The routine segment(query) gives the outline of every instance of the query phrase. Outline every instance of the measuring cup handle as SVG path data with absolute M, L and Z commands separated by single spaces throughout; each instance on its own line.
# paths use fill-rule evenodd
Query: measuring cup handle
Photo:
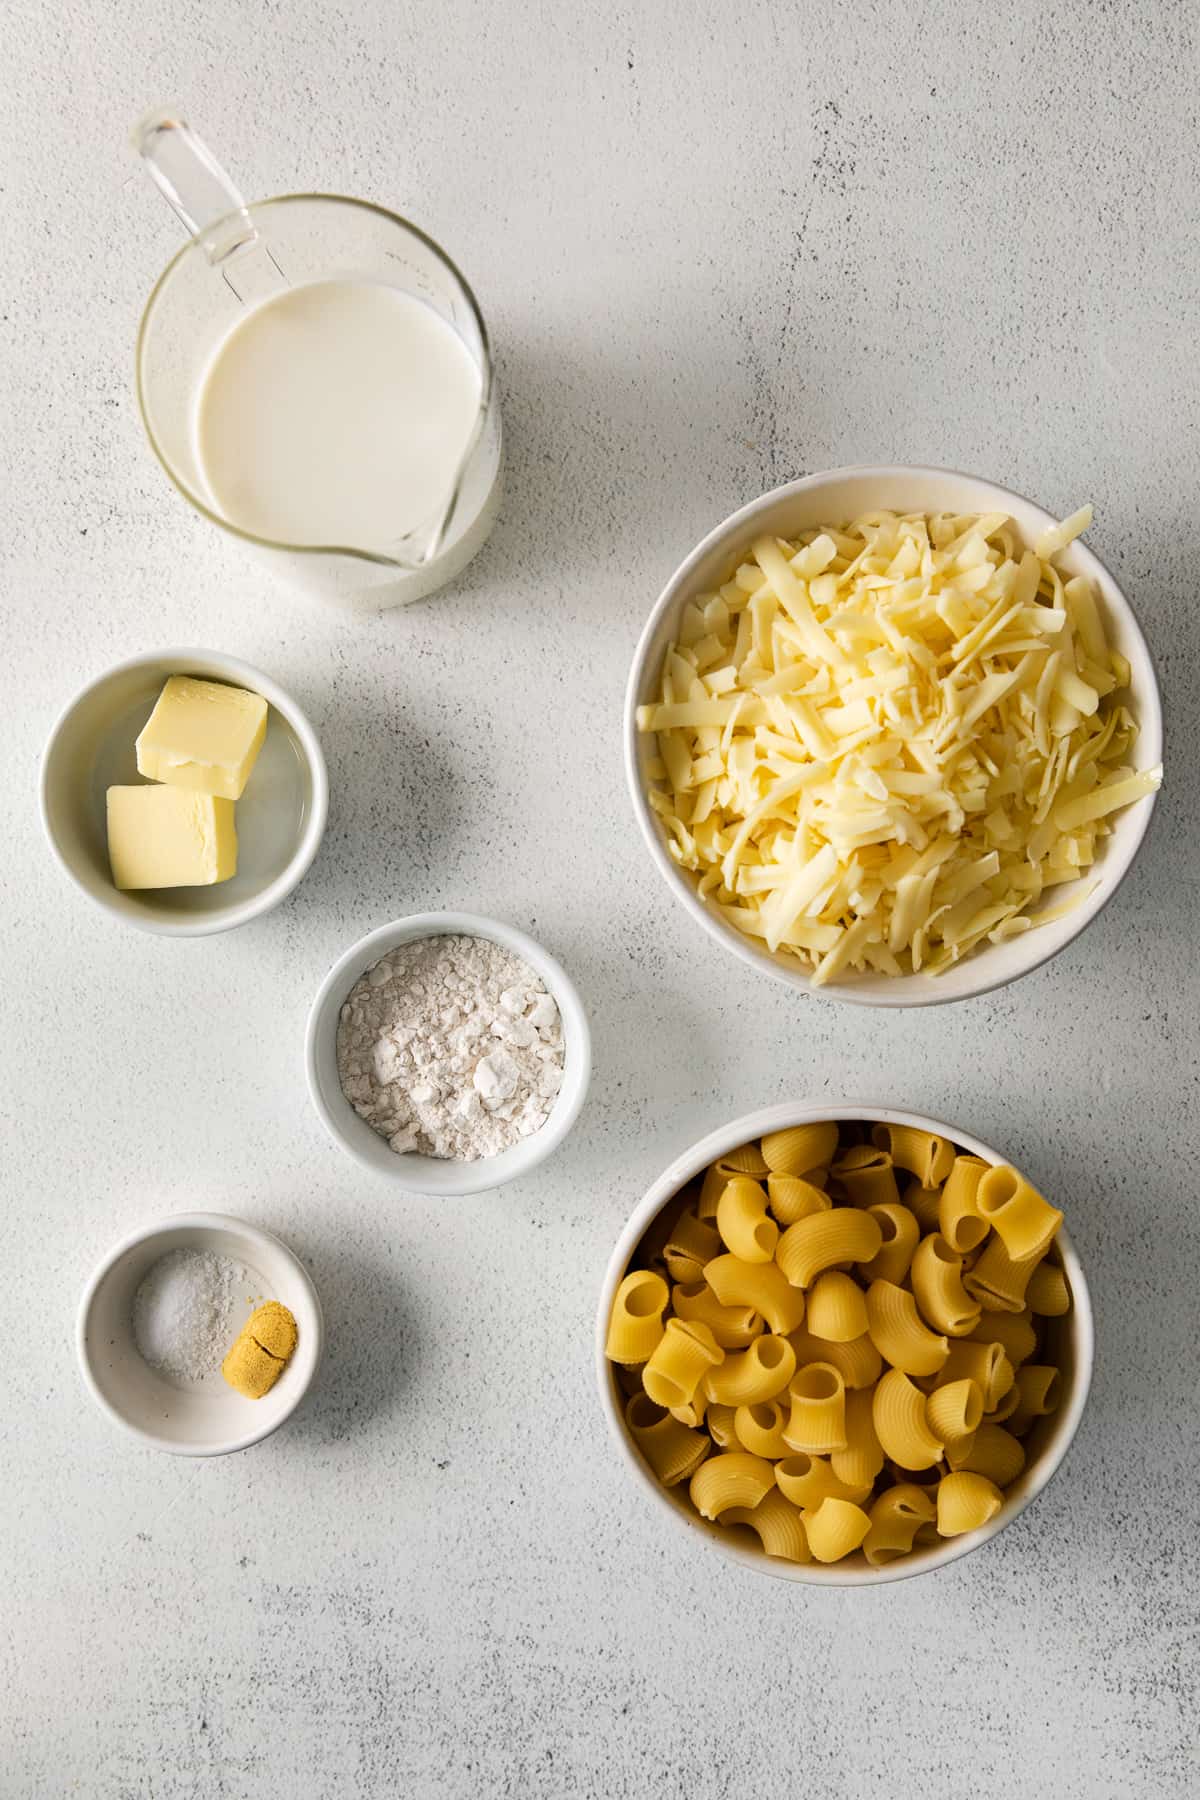
M 187 230 L 200 242 L 210 262 L 215 265 L 257 240 L 258 234 L 242 197 L 203 141 L 197 136 L 183 118 L 168 109 L 155 110 L 140 120 L 131 132 L 134 147 L 144 159 L 155 182 Z

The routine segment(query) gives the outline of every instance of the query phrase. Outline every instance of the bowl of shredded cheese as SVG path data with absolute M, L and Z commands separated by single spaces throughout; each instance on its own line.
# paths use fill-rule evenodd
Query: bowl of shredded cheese
M 1033 502 L 974 476 L 929 467 L 844 468 L 800 479 L 751 502 L 711 532 L 678 569 L 655 606 L 636 650 L 625 703 L 626 768 L 636 813 L 652 857 L 687 910 L 734 954 L 793 986 L 872 1006 L 924 1005 L 979 995 L 1035 969 L 1071 942 L 1111 898 L 1139 849 L 1162 777 L 1162 712 L 1152 659 L 1131 607 L 1108 570 L 1080 539 L 1093 517 L 1086 506 L 1060 523 Z

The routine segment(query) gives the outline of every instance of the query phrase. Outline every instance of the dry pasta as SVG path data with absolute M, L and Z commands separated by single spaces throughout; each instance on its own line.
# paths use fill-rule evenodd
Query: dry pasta
M 820 1273 L 841 1263 L 866 1262 L 876 1254 L 882 1242 L 882 1233 L 878 1222 L 871 1214 L 852 1207 L 843 1207 L 812 1215 L 789 1227 L 780 1237 L 776 1254 L 777 1264 L 788 1283 L 799 1289 L 807 1289 Z
M 932 1431 L 927 1420 L 926 1397 L 899 1368 L 891 1368 L 881 1378 L 873 1393 L 873 1422 L 877 1436 L 887 1456 L 905 1470 L 914 1471 L 931 1467 L 941 1461 L 944 1444 Z
M 868 1281 L 883 1280 L 899 1285 L 906 1279 L 921 1233 L 920 1224 L 913 1213 L 905 1206 L 898 1203 L 884 1203 L 871 1206 L 868 1211 L 881 1227 L 881 1247 L 874 1257 L 863 1266 L 862 1273 Z
M 722 1526 L 745 1525 L 755 1532 L 765 1553 L 769 1556 L 800 1563 L 810 1562 L 812 1558 L 802 1514 L 777 1488 L 773 1486 L 754 1507 L 731 1507 L 719 1515 Z
M 705 1391 L 708 1398 L 721 1404 L 737 1406 L 768 1400 L 787 1388 L 795 1369 L 795 1354 L 787 1338 L 766 1334 L 757 1338 L 742 1352 L 728 1354 L 722 1363 L 710 1369 L 705 1378 Z
M 828 1363 L 813 1363 L 797 1371 L 788 1389 L 792 1409 L 783 1433 L 791 1449 L 816 1455 L 846 1448 L 845 1403 L 846 1393 L 844 1381 L 839 1371 Z
M 645 1362 L 657 1348 L 664 1335 L 662 1317 L 670 1298 L 668 1286 L 661 1276 L 651 1271 L 637 1270 L 625 1276 L 619 1286 L 614 1300 L 606 1344 L 606 1356 L 625 1365 Z
M 840 1560 L 861 1546 L 870 1528 L 870 1518 L 860 1507 L 846 1500 L 831 1497 L 822 1501 L 816 1510 L 806 1516 L 806 1529 L 809 1548 L 814 1559 L 823 1563 L 832 1563 Z
M 667 1409 L 682 1407 L 691 1402 L 707 1371 L 724 1360 L 724 1353 L 706 1325 L 696 1321 L 688 1322 L 673 1318 L 668 1321 L 663 1338 L 647 1362 L 643 1371 L 643 1383 L 646 1393 L 659 1405 Z
M 934 1231 L 922 1240 L 913 1256 L 911 1268 L 912 1289 L 922 1315 L 936 1331 L 949 1336 L 966 1336 L 982 1317 L 980 1303 L 967 1294 L 962 1281 L 963 1259 L 940 1233 Z
M 880 1123 L 873 1128 L 872 1140 L 876 1147 L 888 1154 L 893 1165 L 914 1174 L 923 1188 L 939 1188 L 951 1171 L 955 1158 L 954 1146 L 945 1138 L 907 1125 Z
M 871 1566 L 879 1566 L 911 1552 L 917 1532 L 922 1525 L 934 1523 L 936 1516 L 936 1502 L 923 1488 L 911 1483 L 901 1483 L 890 1488 L 875 1500 L 869 1511 L 870 1527 L 862 1545 L 864 1555 Z
M 960 1535 L 983 1526 L 999 1511 L 1003 1503 L 1003 1495 L 994 1483 L 981 1474 L 960 1471 L 947 1474 L 938 1484 L 936 1521 L 938 1531 L 943 1537 Z
M 663 1258 L 668 1272 L 674 1281 L 692 1283 L 700 1279 L 704 1265 L 720 1252 L 722 1245 L 717 1229 L 691 1212 L 685 1210 L 680 1215 L 663 1249 Z
M 726 1183 L 717 1205 L 716 1226 L 720 1240 L 729 1251 L 744 1261 L 755 1263 L 771 1263 L 779 1236 L 778 1224 L 768 1216 L 768 1196 L 761 1184 L 747 1176 L 736 1176 Z M 712 1260 L 721 1247 L 717 1242 L 706 1260 Z
M 632 1396 L 626 1409 L 626 1421 L 631 1433 L 653 1471 L 664 1486 L 672 1486 L 690 1477 L 712 1449 L 711 1440 L 701 1431 L 689 1429 L 652 1401 L 643 1391 Z
M 1010 1257 L 1017 1263 L 1044 1256 L 1062 1221 L 1063 1213 L 1052 1207 L 1013 1167 L 1002 1165 L 987 1170 L 980 1181 L 976 1197 L 977 1210 L 998 1235 Z
M 808 1178 L 773 1172 L 767 1178 L 770 1209 L 780 1226 L 786 1227 L 813 1213 L 830 1210 L 832 1203 L 827 1193 Z
M 990 1224 L 979 1215 L 976 1200 L 979 1183 L 988 1166 L 981 1158 L 960 1153 L 956 1158 L 941 1190 L 938 1222 L 941 1233 L 954 1250 L 964 1254 L 974 1250 L 987 1236 Z
M 755 1507 L 775 1483 L 774 1466 L 769 1460 L 738 1451 L 718 1453 L 706 1459 L 692 1476 L 689 1487 L 690 1498 L 701 1516 L 713 1520 L 731 1507 Z
M 696 1320 L 707 1325 L 717 1343 L 726 1350 L 744 1348 L 765 1329 L 765 1320 L 751 1306 L 743 1305 L 722 1306 L 708 1283 L 701 1281 L 693 1284 L 680 1283 L 675 1286 L 671 1298 L 675 1314 L 683 1320 Z
M 789 1282 L 782 1269 L 776 1263 L 762 1264 L 747 1263 L 731 1254 L 723 1254 L 705 1266 L 703 1277 L 721 1304 L 731 1306 L 749 1306 L 764 1317 L 772 1332 L 785 1335 L 798 1328 L 804 1318 L 804 1294 Z
M 1062 1377 L 1053 1354 L 1072 1292 L 1054 1242 L 1060 1216 L 1017 1172 L 963 1152 L 937 1133 L 896 1125 L 839 1127 L 831 1122 L 781 1131 L 724 1155 L 661 1210 L 615 1292 L 605 1343 L 629 1437 L 657 1481 L 681 1491 L 714 1531 L 739 1530 L 766 1555 L 790 1562 L 856 1560 L 877 1567 L 988 1523 L 1026 1467 L 1028 1433 L 1058 1405 Z
M 838 1144 L 838 1127 L 830 1121 L 797 1126 L 765 1135 L 761 1141 L 761 1152 L 768 1169 L 773 1173 L 800 1176 L 828 1166 Z
M 920 1317 L 914 1295 L 908 1290 L 886 1281 L 873 1281 L 867 1291 L 866 1302 L 869 1335 L 883 1359 L 895 1369 L 912 1376 L 924 1376 L 936 1374 L 946 1364 L 949 1348 L 946 1337 L 931 1330 Z
M 807 1327 L 813 1338 L 840 1343 L 849 1343 L 861 1337 L 868 1329 L 867 1309 L 862 1289 L 847 1273 L 829 1269 L 818 1276 L 807 1296 Z

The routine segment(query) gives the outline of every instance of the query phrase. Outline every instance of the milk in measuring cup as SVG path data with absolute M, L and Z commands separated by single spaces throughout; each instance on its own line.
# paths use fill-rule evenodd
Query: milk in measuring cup
M 220 343 L 200 384 L 195 416 L 196 458 L 219 514 L 256 536 L 294 545 L 336 545 L 388 554 L 405 535 L 425 527 L 445 509 L 478 423 L 482 379 L 474 359 L 453 329 L 423 301 L 380 282 L 329 279 L 286 289 L 250 310 Z

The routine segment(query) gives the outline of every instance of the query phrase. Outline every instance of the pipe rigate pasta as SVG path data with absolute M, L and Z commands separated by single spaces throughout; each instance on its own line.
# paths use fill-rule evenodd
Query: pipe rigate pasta
M 722 1244 L 730 1253 L 749 1263 L 768 1263 L 772 1261 L 779 1236 L 778 1224 L 768 1216 L 768 1196 L 760 1183 L 747 1176 L 736 1176 L 728 1181 L 718 1201 L 715 1227 L 720 1239 L 707 1260 L 719 1253 Z
M 921 1228 L 914 1214 L 901 1203 L 882 1203 L 866 1209 L 881 1227 L 881 1246 L 876 1255 L 863 1265 L 861 1273 L 868 1282 L 877 1279 L 886 1280 L 899 1286 L 907 1277 L 913 1255 L 921 1236 Z
M 734 1450 L 745 1448 L 737 1437 L 736 1428 L 736 1411 L 734 1407 L 717 1403 L 712 1403 L 707 1406 L 705 1416 L 705 1427 L 712 1441 L 720 1449 Z
M 940 1383 L 946 1383 L 963 1378 L 975 1381 L 982 1393 L 985 1412 L 991 1412 L 1013 1385 L 1014 1369 L 1001 1345 L 997 1342 L 985 1343 L 962 1338 L 951 1343 L 940 1376 Z
M 733 1507 L 721 1514 L 721 1525 L 745 1525 L 757 1534 L 764 1551 L 768 1556 L 804 1564 L 812 1560 L 801 1512 L 775 1486 L 753 1507 Z
M 959 1535 L 978 1528 L 989 1521 L 1003 1506 L 1003 1496 L 995 1484 L 982 1475 L 964 1472 L 952 1472 L 943 1477 L 937 1489 L 937 1530 L 942 1537 Z
M 840 1343 L 852 1342 L 864 1334 L 868 1326 L 866 1304 L 862 1289 L 847 1273 L 829 1269 L 818 1276 L 807 1296 L 807 1327 L 813 1338 Z
M 917 1532 L 922 1525 L 932 1524 L 936 1518 L 936 1501 L 927 1491 L 912 1483 L 902 1483 L 892 1487 L 876 1499 L 869 1511 L 870 1528 L 861 1546 L 867 1561 L 873 1566 L 880 1566 L 911 1552 Z
M 946 1459 L 952 1471 L 963 1470 L 984 1475 L 1000 1489 L 1007 1488 L 1024 1470 L 1026 1459 L 1024 1448 L 1019 1439 L 1001 1426 L 985 1423 L 981 1424 L 969 1442 L 959 1446 L 947 1445 Z
M 870 1145 L 855 1145 L 842 1152 L 831 1165 L 831 1172 L 841 1184 L 853 1205 L 864 1207 L 880 1204 L 895 1204 L 900 1198 L 890 1155 Z
M 737 1174 L 746 1174 L 756 1178 L 764 1177 L 768 1171 L 768 1165 L 759 1144 L 744 1145 L 718 1158 L 714 1166 L 728 1177 Z
M 924 1188 L 915 1179 L 906 1187 L 903 1197 L 903 1204 L 913 1213 L 923 1234 L 939 1230 L 941 1190 L 937 1188 Z
M 967 1294 L 962 1281 L 963 1259 L 940 1233 L 934 1232 L 923 1238 L 913 1257 L 910 1275 L 912 1289 L 921 1313 L 934 1330 L 945 1335 L 958 1337 L 967 1335 L 982 1317 L 980 1303 Z
M 990 1228 L 988 1222 L 979 1215 L 976 1202 L 979 1184 L 989 1165 L 980 1157 L 959 1153 L 942 1187 L 939 1204 L 938 1227 L 946 1240 L 956 1251 L 966 1254 L 982 1243 Z
M 875 1430 L 873 1418 L 873 1394 L 867 1388 L 847 1392 L 845 1398 L 845 1447 L 831 1451 L 829 1464 L 837 1478 L 852 1488 L 861 1488 L 869 1492 L 884 1462 L 884 1453 Z
M 955 1159 L 954 1146 L 946 1139 L 929 1132 L 905 1125 L 879 1123 L 872 1130 L 872 1140 L 875 1146 L 888 1154 L 893 1165 L 914 1174 L 923 1188 L 939 1188 L 949 1175 Z
M 838 1479 L 827 1459 L 802 1452 L 793 1452 L 775 1464 L 777 1485 L 789 1500 L 805 1509 L 815 1509 L 825 1498 L 834 1497 L 847 1500 L 854 1504 L 861 1504 L 871 1493 L 870 1484 L 848 1484 Z
M 929 1427 L 926 1415 L 926 1398 L 899 1368 L 891 1368 L 881 1378 L 873 1394 L 873 1420 L 876 1433 L 886 1455 L 905 1470 L 915 1471 L 930 1467 L 941 1461 L 944 1446 Z
M 878 1252 L 882 1242 L 882 1234 L 878 1221 L 869 1213 L 853 1207 L 838 1207 L 802 1219 L 782 1233 L 776 1252 L 776 1262 L 789 1283 L 800 1289 L 808 1288 L 819 1274 L 842 1263 L 866 1262 Z
M 689 1491 L 692 1502 L 702 1517 L 713 1520 L 732 1507 L 755 1507 L 775 1483 L 774 1466 L 770 1461 L 744 1452 L 720 1452 L 705 1459 L 691 1479 Z
M 670 1297 L 667 1283 L 658 1275 L 648 1270 L 636 1270 L 625 1276 L 619 1286 L 614 1300 L 606 1344 L 606 1354 L 610 1359 L 629 1365 L 646 1361 L 661 1342 L 664 1332 L 662 1317 Z
M 979 1301 L 984 1311 L 1020 1313 L 1025 1310 L 1027 1287 L 1034 1271 L 1041 1259 L 1040 1254 L 1018 1261 L 1013 1259 L 999 1236 L 991 1232 L 971 1268 L 964 1275 L 964 1287 L 971 1296 Z
M 1010 1258 L 1016 1263 L 1044 1256 L 1063 1219 L 1062 1212 L 1052 1206 L 1010 1165 L 998 1165 L 986 1171 L 980 1181 L 975 1201 L 980 1215 L 996 1232 Z
M 832 1563 L 840 1560 L 861 1546 L 870 1528 L 870 1517 L 860 1507 L 845 1500 L 831 1497 L 822 1501 L 815 1511 L 804 1516 L 809 1548 L 814 1559 L 823 1563 Z
M 1014 1369 L 1030 1359 L 1036 1352 L 1038 1339 L 1031 1313 L 1026 1311 L 1019 1314 L 983 1313 L 978 1322 L 967 1335 L 968 1340 L 999 1343 Z
M 734 1430 L 739 1445 L 750 1453 L 774 1460 L 789 1456 L 791 1449 L 783 1435 L 791 1407 L 782 1399 L 772 1399 L 767 1401 L 740 1405 L 735 1409 Z
M 675 1282 L 693 1283 L 701 1279 L 704 1265 L 723 1250 L 722 1242 L 718 1230 L 691 1211 L 683 1211 L 677 1220 L 662 1253 L 669 1274 Z
M 689 1429 L 656 1404 L 644 1392 L 632 1395 L 626 1410 L 626 1421 L 630 1431 L 650 1466 L 664 1486 L 673 1486 L 690 1477 L 711 1451 L 711 1440 L 702 1432 Z
M 750 1264 L 729 1253 L 715 1258 L 705 1266 L 704 1278 L 721 1303 L 730 1306 L 745 1305 L 751 1307 L 765 1318 L 772 1332 L 783 1336 L 798 1328 L 804 1317 L 804 1294 L 787 1280 L 785 1272 L 776 1263 Z
M 1057 1410 L 1059 1403 L 1060 1375 L 1058 1369 L 1050 1366 L 1027 1363 L 1017 1373 L 1014 1384 L 1018 1394 L 1018 1402 L 1009 1421 L 1009 1427 L 1014 1435 L 1024 1435 L 1036 1418 L 1050 1414 Z
M 605 1343 L 629 1439 L 657 1480 L 680 1489 L 717 1530 L 747 1526 L 766 1554 L 792 1561 L 855 1559 L 875 1567 L 986 1523 L 1027 1464 L 1024 1437 L 1059 1402 L 1055 1320 L 1071 1305 L 1070 1286 L 1045 1226 L 1059 1215 L 1019 1177 L 999 1183 L 995 1229 L 975 1203 L 992 1166 L 931 1132 L 857 1124 L 772 1133 L 721 1158 L 664 1206 L 650 1225 L 614 1299 Z M 1024 1258 L 1011 1251 L 1032 1217 L 1040 1247 Z M 895 1170 L 904 1172 L 904 1198 L 895 1198 Z M 1006 1208 L 1019 1200 L 1026 1225 Z
M 792 1409 L 783 1435 L 791 1449 L 816 1455 L 844 1449 L 847 1443 L 845 1420 L 845 1385 L 839 1370 L 827 1363 L 813 1363 L 797 1371 L 788 1389 Z
M 818 1361 L 828 1362 L 838 1369 L 848 1390 L 873 1386 L 882 1371 L 882 1360 L 868 1334 L 841 1345 L 831 1340 L 818 1339 L 803 1326 L 788 1335 L 795 1352 L 798 1367 Z
M 920 1317 L 914 1295 L 907 1290 L 887 1281 L 873 1281 L 867 1291 L 866 1300 L 869 1336 L 883 1359 L 895 1369 L 912 1376 L 924 1376 L 936 1374 L 946 1363 L 949 1347 L 946 1337 L 931 1330 Z
M 749 1306 L 723 1306 L 707 1283 L 701 1280 L 695 1283 L 682 1283 L 675 1286 L 672 1295 L 672 1305 L 677 1316 L 685 1320 L 697 1320 L 707 1325 L 719 1345 L 726 1350 L 743 1349 L 766 1328 L 764 1319 Z
M 709 1328 L 698 1321 L 688 1322 L 673 1318 L 668 1320 L 664 1336 L 645 1366 L 643 1373 L 643 1386 L 651 1399 L 668 1410 L 686 1406 L 692 1401 L 708 1370 L 724 1360 L 724 1352 L 716 1342 Z
M 1026 1289 L 1027 1304 L 1032 1313 L 1045 1317 L 1058 1317 L 1066 1314 L 1070 1307 L 1070 1294 L 1063 1269 L 1058 1265 L 1043 1259 L 1033 1270 Z
M 728 1355 L 721 1364 L 708 1371 L 704 1379 L 704 1390 L 710 1400 L 723 1404 L 736 1406 L 769 1400 L 786 1389 L 795 1371 L 795 1354 L 786 1337 L 767 1334 L 757 1338 L 742 1352 Z
M 983 1393 L 978 1383 L 971 1378 L 961 1377 L 940 1384 L 927 1396 L 925 1405 L 926 1421 L 931 1433 L 945 1445 L 948 1457 L 952 1447 L 967 1448 L 981 1424 L 984 1410 Z
M 788 1128 L 765 1136 L 761 1139 L 761 1152 L 770 1172 L 787 1175 L 803 1176 L 814 1170 L 828 1167 L 838 1144 L 838 1127 L 830 1121 Z
M 766 1180 L 771 1211 L 781 1227 L 786 1227 L 814 1213 L 831 1210 L 832 1202 L 829 1195 L 806 1178 L 772 1172 Z

